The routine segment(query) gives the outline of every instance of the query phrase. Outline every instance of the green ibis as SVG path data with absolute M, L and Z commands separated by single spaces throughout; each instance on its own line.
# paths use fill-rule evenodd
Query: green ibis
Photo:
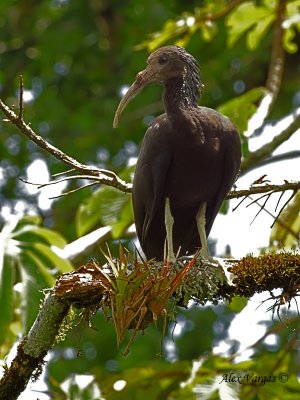
M 122 99 L 116 112 L 113 126 L 117 127 L 121 114 L 130 100 L 146 86 L 152 83 L 158 83 L 164 86 L 163 101 L 165 113 L 154 119 L 147 130 L 143 140 L 135 171 L 132 192 L 134 215 L 137 234 L 142 249 L 148 259 L 163 260 L 166 254 L 165 245 L 167 239 L 168 257 L 174 260 L 174 255 L 184 256 L 194 254 L 200 247 L 204 257 L 209 258 L 207 239 L 222 203 L 235 181 L 240 167 L 241 157 L 241 145 L 239 133 L 233 123 L 225 116 L 210 108 L 198 106 L 202 85 L 197 61 L 183 48 L 172 45 L 159 48 L 148 57 L 146 69 L 138 73 L 134 82 Z

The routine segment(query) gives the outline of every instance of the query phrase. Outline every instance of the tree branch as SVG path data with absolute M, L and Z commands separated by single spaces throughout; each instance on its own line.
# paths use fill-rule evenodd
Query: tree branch
M 270 104 L 269 103 L 268 115 L 276 99 L 281 85 L 282 79 L 283 70 L 284 62 L 283 37 L 283 22 L 285 14 L 287 0 L 278 0 L 277 13 L 276 21 L 275 21 L 273 37 L 271 56 L 271 61 L 269 65 L 268 78 L 267 77 L 266 87 L 268 91 L 272 94 L 272 100 Z
M 260 162 L 261 162 L 283 143 L 289 139 L 294 133 L 300 129 L 300 110 L 295 115 L 293 121 L 284 129 L 276 136 L 270 141 L 254 152 L 250 152 L 246 158 L 242 162 L 241 169 L 243 175 L 253 168 L 253 166 Z
M 252 185 L 250 189 L 242 190 L 234 190 L 229 193 L 226 198 L 227 199 L 232 199 L 236 198 L 247 197 L 254 194 L 270 193 L 270 194 L 287 191 L 287 190 L 291 190 L 295 191 L 300 189 L 300 181 L 296 182 L 287 182 L 287 180 L 284 184 L 278 185 L 271 185 L 267 184 L 265 185 L 253 186 Z
M 29 125 L 25 123 L 22 117 L 23 111 L 16 115 L 13 110 L 0 100 L 0 108 L 7 118 L 7 120 L 17 127 L 19 131 L 27 136 L 41 148 L 45 150 L 63 163 L 87 175 L 93 176 L 97 182 L 114 187 L 124 192 L 131 192 L 131 185 L 119 178 L 114 172 L 89 166 L 82 164 L 46 141 L 41 137 L 35 133 Z M 20 96 L 20 110 L 23 110 L 22 100 L 22 96 Z
M 273 163 L 289 160 L 296 158 L 300 158 L 300 151 L 298 150 L 294 150 L 288 152 L 274 155 L 266 158 L 256 162 L 258 163 L 256 164 L 249 164 L 247 170 L 243 171 L 241 175 L 243 175 L 243 172 L 245 173 L 245 174 L 251 170 Z
M 9 368 L 5 368 L 5 372 L 0 381 L 0 400 L 14 400 L 18 398 L 20 394 L 24 391 L 30 379 L 37 379 L 41 372 L 44 364 L 44 358 L 55 342 L 64 319 L 69 311 L 70 305 L 57 299 L 51 292 L 46 297 L 38 315 L 29 333 L 18 346 L 17 353 Z

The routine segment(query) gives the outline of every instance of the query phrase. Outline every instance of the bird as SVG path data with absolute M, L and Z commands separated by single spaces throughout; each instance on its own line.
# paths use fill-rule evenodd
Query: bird
M 241 161 L 241 142 L 238 130 L 229 118 L 210 108 L 198 105 L 202 92 L 202 84 L 199 65 L 195 58 L 183 48 L 175 45 L 168 45 L 157 49 L 148 56 L 146 69 L 138 73 L 135 80 L 119 103 L 113 123 L 114 129 L 118 126 L 121 115 L 129 102 L 147 85 L 155 83 L 165 86 L 162 97 L 165 113 L 155 118 L 148 128 L 143 139 L 134 174 L 132 189 L 132 197 L 135 225 L 139 242 L 147 260 L 163 261 L 167 257 L 173 261 L 178 257 L 192 255 L 199 251 L 204 258 L 210 259 L 207 238 L 224 199 L 237 179 Z

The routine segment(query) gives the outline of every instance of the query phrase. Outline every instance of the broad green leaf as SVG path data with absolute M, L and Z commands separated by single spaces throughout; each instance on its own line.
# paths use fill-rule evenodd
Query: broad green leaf
M 5 337 L 9 326 L 12 321 L 13 311 L 13 296 L 14 274 L 14 269 L 11 257 L 5 256 L 3 262 L 3 266 L 1 270 L 0 279 L 0 328 L 0 345 L 5 341 Z
M 288 204 L 280 215 L 280 219 L 281 223 L 276 221 L 272 228 L 270 236 L 270 246 L 273 246 L 281 248 L 287 247 L 288 248 L 293 248 L 299 244 L 298 240 L 300 229 L 300 217 L 299 213 L 300 205 L 300 192 L 298 192 L 292 201 Z
M 300 9 L 300 0 L 291 0 L 287 2 L 286 7 L 287 11 L 287 15 L 295 18 L 298 19 L 300 15 L 299 11 Z M 289 18 L 286 18 L 285 21 L 286 23 L 286 20 Z
M 48 288 L 53 285 L 53 279 L 47 269 L 47 267 L 39 257 L 31 251 L 28 250 L 20 255 L 20 263 L 22 282 L 24 286 L 24 290 L 22 290 L 22 303 L 21 301 L 22 313 L 21 317 L 23 321 L 24 332 L 27 332 L 30 328 L 37 315 L 41 299 L 43 298 L 42 289 Z
M 275 18 L 274 14 L 271 14 L 258 21 L 257 23 L 252 30 L 248 33 L 247 38 L 247 44 L 250 50 L 254 50 L 259 46 L 260 42 Z
M 243 297 L 237 297 L 237 296 L 232 299 L 232 300 L 227 306 L 230 311 L 237 313 L 243 310 L 247 304 L 248 302 L 247 298 Z
M 120 216 L 119 215 L 127 201 L 131 202 L 130 195 L 122 192 L 114 188 L 106 186 L 102 186 L 80 205 L 76 214 L 76 229 L 78 236 L 84 235 L 93 229 L 102 226 L 112 226 L 119 223 Z M 121 172 L 120 170 L 119 177 L 128 182 L 132 180 L 132 177 L 135 166 L 125 167 Z
M 71 263 L 67 260 L 60 257 L 48 246 L 42 243 L 34 243 L 32 247 L 32 251 L 37 251 L 40 256 L 44 256 L 46 259 L 47 264 L 46 265 L 48 269 L 58 269 L 61 273 L 65 273 L 70 271 L 74 269 Z
M 118 223 L 120 218 L 120 213 L 125 203 L 129 201 L 130 196 L 123 193 L 116 189 L 108 187 L 102 187 L 94 193 L 79 207 L 76 217 L 77 232 L 80 237 L 92 229 L 99 226 L 112 226 Z
M 120 209 L 119 217 L 116 223 L 112 224 L 112 236 L 115 238 L 119 238 L 127 227 L 131 224 L 132 224 L 134 219 L 132 206 L 131 201 L 131 197 L 130 199 L 129 195 L 127 200 L 123 205 L 121 211 Z
M 12 236 L 16 239 L 23 240 L 22 236 L 28 233 L 31 233 L 42 238 L 43 239 L 51 245 L 54 245 L 60 248 L 64 248 L 65 247 L 67 243 L 65 239 L 57 232 L 53 230 L 34 225 L 24 225 L 23 227 L 18 230 L 15 231 Z
M 26 250 L 26 256 L 30 259 L 31 263 L 35 266 L 35 271 L 32 276 L 38 276 L 38 280 L 40 283 L 42 288 L 47 287 L 52 287 L 56 281 L 50 272 L 50 267 L 54 268 L 51 264 L 51 267 L 50 264 L 39 255 L 38 252 L 34 252 L 34 248 Z M 26 270 L 26 265 L 23 264 L 23 266 Z M 22 260 L 24 260 L 24 257 L 22 257 Z M 33 271 L 33 269 L 30 270 Z
M 270 16 L 270 9 L 263 7 L 259 7 L 255 5 L 255 2 L 251 1 L 245 1 L 237 7 L 236 6 L 226 19 L 226 24 L 228 28 L 228 46 L 230 47 L 234 45 L 240 38 L 244 34 L 251 28 L 257 24 L 263 19 Z M 260 27 L 258 30 L 258 36 L 261 29 Z
M 76 214 L 76 227 L 77 235 L 80 237 L 91 231 L 91 230 L 99 224 L 99 219 L 98 210 L 93 208 L 96 206 L 96 203 L 91 200 L 91 198 L 89 198 L 89 199 L 83 202 L 79 207 Z M 94 199 L 95 194 L 91 195 Z
M 42 221 L 42 219 L 40 216 L 36 215 L 25 215 L 20 219 L 19 219 L 16 230 L 17 230 L 25 226 L 32 225 L 37 226 L 41 225 Z
M 250 90 L 242 95 L 232 99 L 222 105 L 218 107 L 218 111 L 223 114 L 230 118 L 237 126 L 241 132 L 246 131 L 249 118 L 254 114 L 257 108 L 256 103 L 262 96 L 265 92 L 265 88 L 259 87 Z

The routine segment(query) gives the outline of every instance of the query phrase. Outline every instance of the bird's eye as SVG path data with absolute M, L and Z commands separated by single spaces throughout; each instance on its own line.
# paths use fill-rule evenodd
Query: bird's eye
M 169 60 L 168 59 L 167 57 L 163 55 L 164 56 L 160 56 L 158 60 L 159 64 L 164 65 L 162 64 L 167 64 L 165 63 Z

